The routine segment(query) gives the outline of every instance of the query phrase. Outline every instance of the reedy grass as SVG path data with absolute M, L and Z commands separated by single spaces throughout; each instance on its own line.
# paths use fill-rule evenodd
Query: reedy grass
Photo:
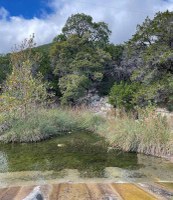
M 142 110 L 137 120 L 131 115 L 125 113 L 120 117 L 112 117 L 108 120 L 104 126 L 100 127 L 100 131 L 101 135 L 105 137 L 113 147 L 120 149 L 127 152 L 131 151 L 132 152 L 137 152 L 157 156 L 173 156 L 173 133 L 171 130 L 166 118 L 161 116 L 157 114 L 153 111 L 147 110 Z
M 14 119 L 11 123 L 11 128 L 3 133 L 4 134 L 0 136 L 0 141 L 5 142 L 3 143 L 16 142 L 35 142 L 39 141 L 59 135 L 66 134 L 68 134 L 74 131 L 79 131 L 81 130 L 95 132 L 97 128 L 101 124 L 103 120 L 102 118 L 91 113 L 83 109 L 82 111 L 78 109 L 41 109 L 36 112 L 32 112 L 26 116 L 28 117 L 26 118 L 20 118 Z
M 168 123 L 166 118 L 159 115 L 153 110 L 147 109 L 138 111 L 140 117 L 136 120 L 133 115 L 128 114 L 124 112 L 124 113 L 119 116 L 113 115 L 105 118 L 100 116 L 93 113 L 89 110 L 84 108 L 68 109 L 63 109 L 59 108 L 57 109 L 42 109 L 29 113 L 26 118 L 17 117 L 11 121 L 9 129 L 4 132 L 0 137 L 0 141 L 5 143 L 14 142 L 36 142 L 60 135 L 65 134 L 69 134 L 76 131 L 87 131 L 98 134 L 106 138 L 112 147 L 120 149 L 127 152 L 137 152 L 157 156 L 173 156 L 173 132 L 170 127 Z

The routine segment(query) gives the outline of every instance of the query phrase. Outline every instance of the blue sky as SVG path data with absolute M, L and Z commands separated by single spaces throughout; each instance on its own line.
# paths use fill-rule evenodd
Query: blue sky
M 92 16 L 94 21 L 103 21 L 108 23 L 109 27 L 112 31 L 111 42 L 118 44 L 128 40 L 135 32 L 137 24 L 141 24 L 148 15 L 151 18 L 153 18 L 155 12 L 168 10 L 173 11 L 173 0 L 101 0 L 0 0 L 0 53 L 4 53 L 10 51 L 14 44 L 18 44 L 25 38 L 27 38 L 34 33 L 36 42 L 39 45 L 51 42 L 54 37 L 61 32 L 62 27 L 67 19 L 71 14 L 80 13 L 84 13 Z
M 0 0 L 0 6 L 5 8 L 12 16 L 22 16 L 27 19 L 30 19 L 34 17 L 42 17 L 42 16 L 45 12 L 49 14 L 53 11 L 52 10 L 48 5 L 48 0 Z

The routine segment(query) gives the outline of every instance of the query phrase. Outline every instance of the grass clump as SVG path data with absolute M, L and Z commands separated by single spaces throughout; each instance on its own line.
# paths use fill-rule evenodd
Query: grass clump
M 28 114 L 26 118 L 18 117 L 12 120 L 10 124 L 9 129 L 4 131 L 0 136 L 0 141 L 5 143 L 14 142 L 36 142 L 60 135 L 65 134 L 69 134 L 73 132 L 80 131 L 84 131 L 96 133 L 106 138 L 110 144 L 112 146 L 127 152 L 137 152 L 157 156 L 173 156 L 173 134 L 166 118 L 160 115 L 156 114 L 155 109 L 148 108 L 138 111 L 138 119 L 135 118 L 134 115 L 126 113 L 116 116 L 112 116 L 104 118 L 98 115 L 94 114 L 89 110 L 85 109 L 64 109 L 58 108 L 60 109 L 41 109 L 36 112 L 32 112 Z
M 139 111 L 139 117 L 137 120 L 131 115 L 125 113 L 120 117 L 114 117 L 108 120 L 107 123 L 102 126 L 100 131 L 102 135 L 106 137 L 111 144 L 113 146 L 124 151 L 129 152 L 129 151 L 142 153 L 157 156 L 164 156 L 173 155 L 173 134 L 168 123 L 166 118 L 159 115 L 154 112 L 154 110 L 147 109 Z
M 70 133 L 74 131 L 82 130 L 89 131 L 96 131 L 97 127 L 100 125 L 103 120 L 101 117 L 92 114 L 84 110 L 77 109 L 71 110 L 65 109 L 67 110 L 57 109 L 42 109 L 42 110 L 35 112 L 31 113 L 26 117 L 28 118 L 20 118 L 14 119 L 11 123 L 11 128 L 3 133 L 0 137 L 0 141 L 2 141 L 6 143 L 13 142 L 35 142 L 39 141 L 59 135 Z

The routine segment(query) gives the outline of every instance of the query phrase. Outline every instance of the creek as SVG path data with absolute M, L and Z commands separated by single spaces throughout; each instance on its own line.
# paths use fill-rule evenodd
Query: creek
M 27 144 L 1 144 L 0 149 L 0 186 L 4 186 L 36 183 L 39 184 L 50 182 L 62 182 L 66 181 L 79 182 L 95 181 L 111 182 L 144 182 L 167 181 L 173 181 L 173 164 L 163 159 L 134 153 L 127 153 L 109 148 L 108 144 L 104 140 L 104 139 L 92 133 L 78 132 L 80 133 L 73 133 L 61 136 L 37 143 Z

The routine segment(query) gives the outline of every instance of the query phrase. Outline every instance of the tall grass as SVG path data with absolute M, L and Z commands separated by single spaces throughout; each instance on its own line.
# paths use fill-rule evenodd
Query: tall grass
M 155 113 L 155 111 L 150 109 L 140 110 L 138 119 L 136 120 L 133 115 L 130 115 L 124 112 L 124 113 L 118 116 L 112 116 L 105 118 L 97 115 L 86 109 L 81 109 L 41 109 L 36 112 L 32 112 L 24 119 L 20 117 L 16 118 L 11 121 L 9 129 L 3 132 L 3 133 L 0 137 L 0 141 L 7 143 L 10 142 L 35 142 L 43 140 L 59 135 L 65 134 L 69 134 L 75 131 L 79 131 L 81 130 L 88 131 L 99 134 L 107 139 L 111 146 L 129 152 L 129 151 L 142 153 L 151 155 L 160 156 L 166 156 L 173 155 L 173 133 L 168 123 L 166 118 L 159 115 Z
M 125 113 L 120 117 L 110 118 L 104 126 L 100 127 L 100 133 L 105 137 L 106 137 L 110 144 L 116 148 L 121 149 L 124 151 L 128 151 L 136 152 L 153 155 L 158 156 L 166 156 L 173 155 L 173 131 L 172 133 L 166 118 L 156 114 L 153 110 L 144 110 L 139 113 L 139 119 L 135 120 L 133 116 Z
M 75 109 L 70 110 L 68 109 L 42 109 L 42 110 L 35 112 L 31 112 L 28 116 L 27 114 L 27 118 L 20 118 L 14 119 L 11 123 L 11 128 L 3 133 L 4 134 L 0 136 L 0 141 L 2 141 L 6 143 L 11 142 L 35 142 L 39 141 L 59 135 L 66 134 L 68 134 L 74 131 L 78 131 L 82 130 L 95 132 L 97 128 L 101 124 L 103 120 L 101 117 L 94 115 L 91 113 L 85 110 Z

